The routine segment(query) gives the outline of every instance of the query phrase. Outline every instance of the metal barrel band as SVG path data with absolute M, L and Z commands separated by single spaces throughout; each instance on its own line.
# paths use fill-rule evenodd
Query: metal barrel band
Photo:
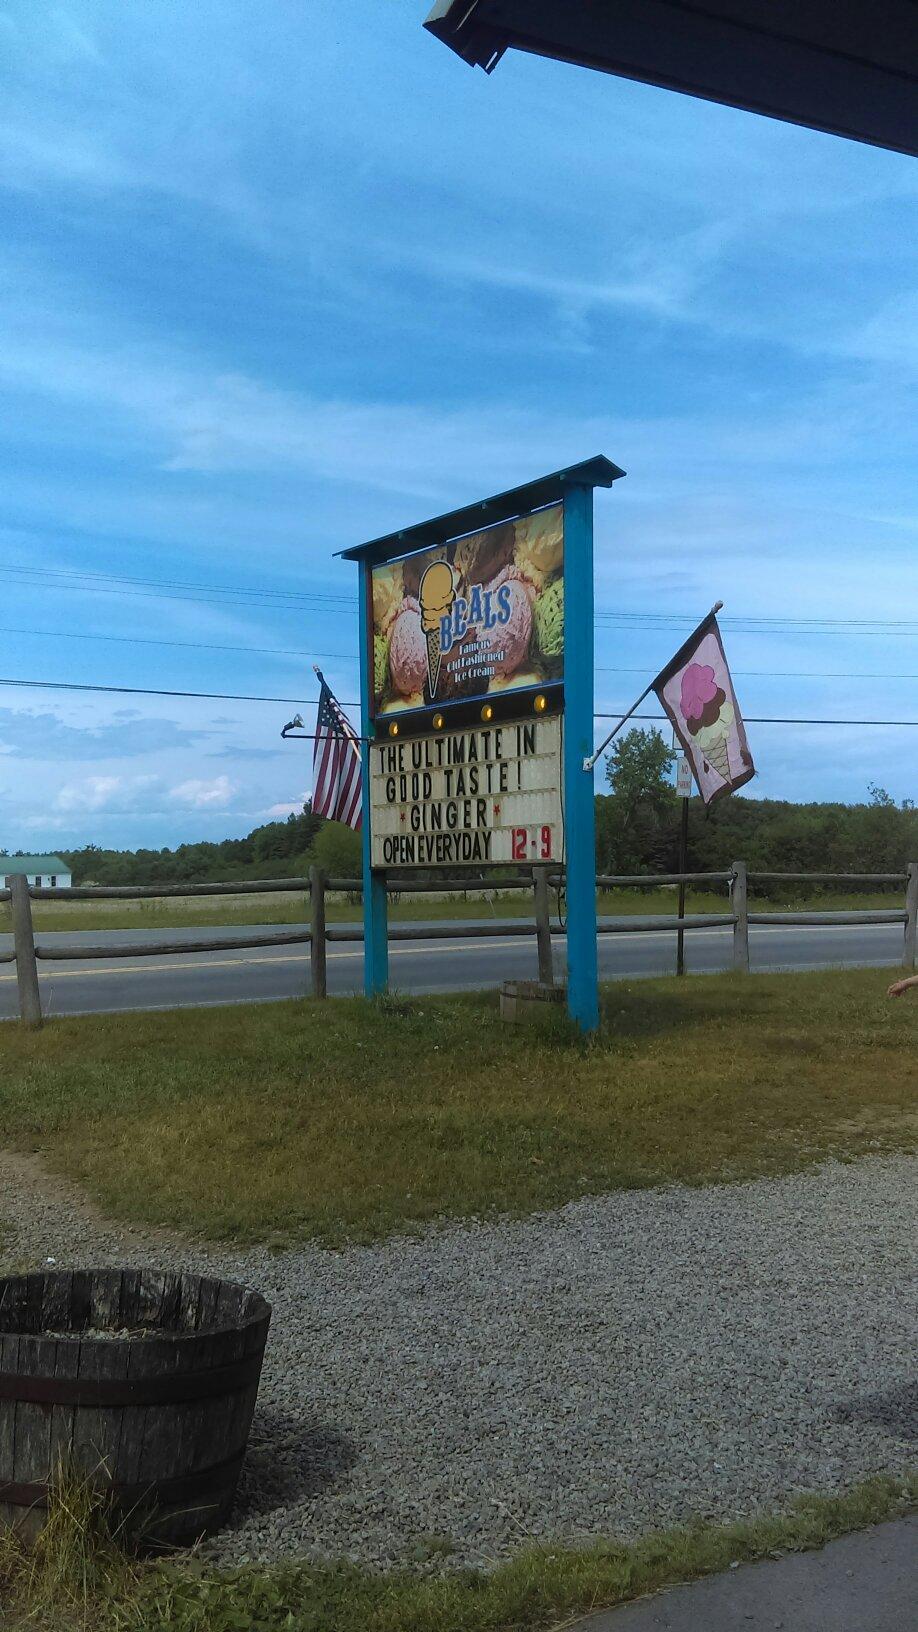
M 165 1479 L 154 1479 L 132 1484 L 100 1481 L 100 1487 L 122 1507 L 134 1508 L 151 1501 L 160 1506 L 191 1502 L 211 1494 L 221 1494 L 238 1475 L 246 1452 L 240 1451 L 231 1458 L 193 1473 Z M 0 1502 L 18 1507 L 43 1509 L 48 1506 L 49 1483 L 39 1482 L 0 1482 Z
M 101 1407 L 148 1406 L 185 1403 L 239 1392 L 258 1382 L 262 1363 L 262 1353 L 258 1351 L 228 1365 L 185 1374 L 131 1378 L 77 1378 L 30 1376 L 19 1373 L 0 1372 L 0 1399 L 30 1404 Z

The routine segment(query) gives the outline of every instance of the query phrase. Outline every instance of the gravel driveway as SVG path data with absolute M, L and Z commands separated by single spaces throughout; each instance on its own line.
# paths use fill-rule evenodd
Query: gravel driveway
M 915 1287 L 918 1159 L 897 1155 L 732 1186 L 631 1192 L 585 1201 L 521 1222 L 475 1223 L 343 1252 L 200 1249 L 158 1232 L 127 1231 L 102 1221 L 71 1191 L 22 1158 L 0 1157 L 0 1221 L 16 1230 L 8 1257 L 87 1263 L 142 1262 L 230 1275 L 256 1285 L 275 1304 L 253 1439 L 236 1517 L 212 1549 L 223 1560 L 347 1554 L 377 1565 L 431 1558 L 487 1564 L 532 1539 L 573 1542 L 667 1525 L 698 1514 L 720 1520 L 779 1505 L 796 1491 L 833 1490 L 873 1474 L 901 1472 L 918 1462 Z

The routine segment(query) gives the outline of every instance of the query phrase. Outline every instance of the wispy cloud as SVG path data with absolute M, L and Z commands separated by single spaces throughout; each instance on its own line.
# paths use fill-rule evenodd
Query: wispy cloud
M 82 760 L 108 760 L 147 757 L 155 753 L 185 749 L 201 743 L 210 736 L 207 726 L 182 726 L 173 719 L 146 717 L 103 724 L 74 725 L 47 711 L 0 708 L 0 751 L 15 755 L 16 759 L 42 761 L 58 759 L 64 762 Z
M 196 810 L 209 808 L 226 809 L 230 806 L 239 786 L 224 774 L 210 780 L 202 779 L 190 779 L 171 788 L 168 795 L 170 799 L 187 808 Z
M 300 815 L 306 802 L 310 796 L 309 790 L 304 790 L 301 794 L 288 801 L 281 801 L 269 806 L 259 814 L 266 820 L 272 820 L 285 819 L 291 815 Z
M 121 775 L 95 775 L 62 786 L 55 801 L 57 811 L 65 814 L 106 812 L 110 814 L 127 814 L 148 808 L 151 799 L 159 789 L 160 779 L 153 774 L 128 777 Z

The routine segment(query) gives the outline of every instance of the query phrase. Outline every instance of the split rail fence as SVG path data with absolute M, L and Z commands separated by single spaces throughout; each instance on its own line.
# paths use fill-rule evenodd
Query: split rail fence
M 24 876 L 12 876 L 9 886 L 0 890 L 0 902 L 11 902 L 13 948 L 0 952 L 0 963 L 16 963 L 20 1019 L 31 1028 L 43 1024 L 38 964 L 44 961 L 98 961 L 294 945 L 309 946 L 311 996 L 327 996 L 326 949 L 328 942 L 363 942 L 363 926 L 328 923 L 325 898 L 329 891 L 360 895 L 361 880 L 327 878 L 316 868 L 309 877 L 247 882 L 114 887 L 84 886 L 62 889 L 29 886 Z M 596 888 L 679 886 L 679 913 L 599 921 L 599 935 L 676 932 L 679 944 L 678 965 L 682 973 L 682 939 L 685 932 L 722 927 L 733 930 L 733 967 L 748 972 L 750 926 L 841 926 L 901 924 L 904 929 L 903 966 L 914 970 L 918 953 L 918 861 L 902 872 L 841 874 L 748 872 L 745 862 L 736 861 L 728 872 L 598 875 Z M 290 891 L 309 892 L 310 916 L 309 928 L 141 942 L 60 944 L 35 939 L 31 901 L 113 901 L 271 894 Z M 551 985 L 554 979 L 552 936 L 562 929 L 551 921 L 551 892 L 564 885 L 562 874 L 546 866 L 533 868 L 531 876 L 507 880 L 467 879 L 415 882 L 389 877 L 386 888 L 393 896 L 524 890 L 533 894 L 533 920 L 503 919 L 490 923 L 389 925 L 389 941 L 452 940 L 535 936 L 540 980 Z M 750 912 L 749 886 L 780 883 L 904 887 L 903 908 L 838 911 Z M 722 884 L 729 892 L 728 912 L 685 915 L 683 908 L 685 886 Z

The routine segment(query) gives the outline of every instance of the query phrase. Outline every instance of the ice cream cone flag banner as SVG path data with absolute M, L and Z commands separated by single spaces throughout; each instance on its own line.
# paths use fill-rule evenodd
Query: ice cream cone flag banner
M 743 721 L 735 696 L 716 617 L 712 614 L 655 680 L 652 687 L 664 709 L 691 764 L 700 795 L 706 805 L 748 782 L 755 773 Z

